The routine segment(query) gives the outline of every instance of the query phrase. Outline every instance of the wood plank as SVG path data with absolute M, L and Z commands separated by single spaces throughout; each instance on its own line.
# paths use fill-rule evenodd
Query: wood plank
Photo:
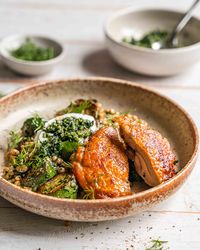
M 0 209 L 0 214 L 1 218 L 0 223 L 0 238 L 1 250 L 16 249 L 30 249 L 53 250 L 57 249 L 61 250 L 68 249 L 137 249 L 135 250 L 145 249 L 149 244 L 152 239 L 160 239 L 168 241 L 165 247 L 169 247 L 174 250 L 187 250 L 189 249 L 198 250 L 200 243 L 199 233 L 200 227 L 200 220 L 199 215 L 191 214 L 148 213 L 147 212 L 134 217 L 114 221 L 95 223 L 82 223 L 68 222 L 64 224 L 64 222 L 50 219 L 35 215 L 19 209 Z

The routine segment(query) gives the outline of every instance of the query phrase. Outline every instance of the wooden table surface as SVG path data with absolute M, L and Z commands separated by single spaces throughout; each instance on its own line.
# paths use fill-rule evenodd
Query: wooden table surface
M 127 79 L 150 86 L 175 100 L 180 104 L 191 114 L 200 129 L 200 63 L 184 74 L 172 77 L 158 78 L 141 76 L 127 71 L 114 63 L 105 49 L 103 31 L 103 23 L 112 12 L 131 5 L 137 8 L 164 8 L 182 10 L 186 10 L 192 1 L 188 0 L 175 1 L 171 0 L 109 0 L 28 0 L 0 0 L 0 38 L 15 33 L 34 33 L 52 36 L 60 40 L 65 44 L 67 51 L 65 61 L 48 75 L 37 78 L 29 78 L 20 76 L 10 71 L 0 61 L 0 91 L 6 94 L 20 87 L 29 85 L 36 81 L 66 78 L 76 76 L 103 76 Z M 159 239 L 169 241 L 164 245 L 164 249 L 181 250 L 200 250 L 200 162 L 198 161 L 196 167 L 191 176 L 180 190 L 171 198 L 148 211 L 133 217 L 114 221 L 95 223 L 82 223 L 66 222 L 45 218 L 25 211 L 0 198 L 0 250 L 31 250 L 102 249 L 128 249 L 145 250 L 150 244 L 151 239 Z M 197 8 L 195 15 L 200 16 L 200 8 Z

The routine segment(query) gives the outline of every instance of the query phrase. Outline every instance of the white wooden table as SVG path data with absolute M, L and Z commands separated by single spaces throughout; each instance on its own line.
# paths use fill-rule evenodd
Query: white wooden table
M 15 33 L 36 33 L 53 36 L 62 41 L 66 45 L 67 53 L 65 60 L 55 71 L 48 75 L 38 78 L 25 78 L 15 74 L 0 63 L 0 91 L 6 93 L 20 87 L 28 85 L 36 81 L 47 79 L 58 79 L 76 76 L 106 76 L 127 79 L 151 86 L 180 103 L 193 117 L 200 129 L 200 63 L 187 72 L 181 75 L 167 78 L 160 78 L 146 77 L 131 73 L 121 68 L 112 61 L 105 48 L 103 34 L 103 24 L 105 20 L 112 12 L 130 5 L 140 8 L 144 7 L 169 8 L 184 10 L 191 4 L 191 0 L 182 0 L 178 1 L 170 0 L 109 0 L 28 0 L 0 0 L 0 38 Z M 148 211 L 131 218 L 115 221 L 96 223 L 79 223 L 59 221 L 38 216 L 25 211 L 0 198 L 0 250 L 6 250 L 41 250 L 106 249 L 132 249 L 141 250 L 146 249 L 152 239 L 159 239 L 169 241 L 165 246 L 173 250 L 200 250 L 200 161 L 196 167 L 191 176 L 185 184 L 173 197 Z M 200 16 L 200 7 L 195 14 Z

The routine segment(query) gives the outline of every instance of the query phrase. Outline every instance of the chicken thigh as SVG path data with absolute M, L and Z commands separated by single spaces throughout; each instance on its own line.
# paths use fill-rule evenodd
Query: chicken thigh
M 89 141 L 85 147 L 79 147 L 76 152 L 74 158 L 72 165 L 74 173 L 80 186 L 85 190 L 92 190 L 94 194 L 94 198 L 100 199 L 105 198 L 111 198 L 115 197 L 124 196 L 131 194 L 130 184 L 128 180 L 129 171 L 128 158 L 126 155 L 125 150 L 123 144 L 120 140 L 117 130 L 110 126 L 108 127 L 104 127 L 100 129 L 93 135 L 91 137 Z
M 129 152 L 129 154 L 134 162 L 136 171 L 144 180 L 149 186 L 155 186 L 167 180 L 175 175 L 175 167 L 174 162 L 176 158 L 170 147 L 170 145 L 166 138 L 163 138 L 160 133 L 150 128 L 146 122 L 135 117 L 137 116 L 127 115 L 115 117 L 115 121 L 119 126 L 120 133 L 125 142 L 129 147 L 128 152 L 131 149 L 132 153 Z

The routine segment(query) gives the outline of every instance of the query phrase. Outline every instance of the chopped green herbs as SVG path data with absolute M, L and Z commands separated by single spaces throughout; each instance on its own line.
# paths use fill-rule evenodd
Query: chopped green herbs
M 30 118 L 25 121 L 22 128 L 22 132 L 23 136 L 28 137 L 30 137 L 34 135 L 37 131 L 41 130 L 44 126 L 45 122 L 43 118 L 39 117 L 40 116 L 36 114 L 35 116 Z
M 8 144 L 9 148 L 16 148 L 20 145 L 19 144 L 23 139 L 22 135 L 19 133 L 14 131 L 10 131 L 9 135 L 9 139 Z
M 84 139 L 85 139 L 91 135 L 91 127 L 93 126 L 93 122 L 89 120 L 86 120 L 81 118 L 69 117 L 64 118 L 64 119 L 55 121 L 46 128 L 44 129 L 47 139 L 53 135 L 54 139 L 58 138 L 63 142 L 68 141 L 72 142 L 77 142 L 81 144 L 82 144 Z
M 10 158 L 9 158 L 11 162 L 14 167 L 26 165 L 27 167 L 27 164 L 30 165 L 30 161 L 29 163 L 33 150 L 34 152 L 35 147 L 35 143 L 33 142 L 26 142 L 21 149 L 18 154 L 14 157 L 12 156 L 14 155 L 9 155 Z
M 46 47 L 39 46 L 35 43 L 29 38 L 27 38 L 23 44 L 18 48 L 15 50 L 13 50 L 9 53 L 15 58 L 27 61 L 42 61 L 51 59 L 55 57 L 55 52 L 54 48 L 50 47 Z
M 157 239 L 158 240 L 153 240 L 151 241 L 152 245 L 149 247 L 145 249 L 147 250 L 164 250 L 164 246 L 162 246 L 168 242 L 169 241 L 164 241 Z
M 50 156 L 52 155 L 56 155 L 60 157 L 65 160 L 68 160 L 71 154 L 77 149 L 79 145 L 83 145 L 84 142 L 86 138 L 88 138 L 91 134 L 91 127 L 93 126 L 93 122 L 91 121 L 80 118 L 71 117 L 67 117 L 61 120 L 56 120 L 52 123 L 46 128 L 43 129 L 44 133 L 43 137 L 46 139 L 41 143 L 41 151 L 42 149 L 44 155 Z
M 166 41 L 167 38 L 169 34 L 165 31 L 161 31 L 157 30 L 159 31 L 152 31 L 143 36 L 141 39 L 137 40 L 133 37 L 125 37 L 121 40 L 125 43 L 127 43 L 129 44 L 138 46 L 147 48 L 151 48 L 153 43 L 155 42 L 159 42 Z
M 69 113 L 84 113 L 85 110 L 91 107 L 92 103 L 90 100 L 78 100 L 80 101 L 72 102 L 71 102 L 69 106 L 66 108 L 58 112 L 57 115 L 61 115 Z

